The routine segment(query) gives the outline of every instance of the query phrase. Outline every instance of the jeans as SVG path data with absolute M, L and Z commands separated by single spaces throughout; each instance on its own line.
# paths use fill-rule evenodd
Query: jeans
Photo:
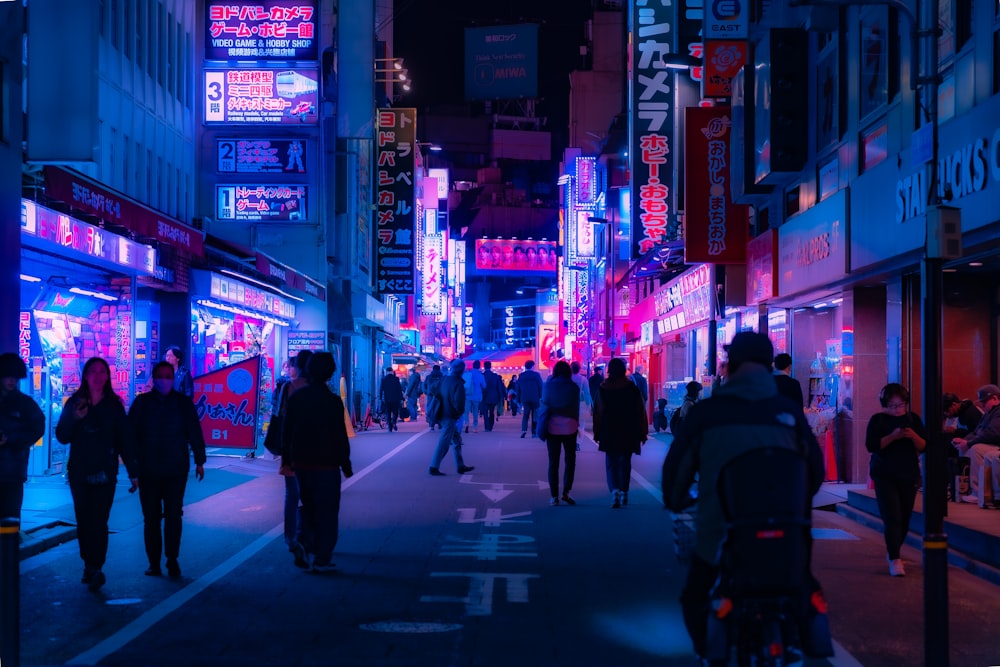
M 165 555 L 168 560 L 176 560 L 178 556 L 182 530 L 183 498 L 187 481 L 187 474 L 162 477 L 151 477 L 143 476 L 140 480 L 139 493 L 144 522 L 144 541 L 147 557 L 151 566 L 159 567 L 161 554 Z M 161 537 L 161 521 L 163 528 Z
M 606 452 L 606 471 L 607 483 L 609 491 L 613 492 L 617 490 L 625 492 L 629 492 L 631 469 L 632 469 L 631 462 L 632 452 Z
M 296 479 L 298 483 L 301 505 L 299 509 L 296 540 L 305 547 L 307 552 L 314 555 L 314 565 L 326 565 L 330 564 L 333 551 L 338 540 L 339 528 L 339 511 L 341 499 L 341 473 L 340 469 L 324 470 L 301 470 L 296 470 Z
M 416 421 L 418 414 L 418 398 L 415 396 L 408 398 L 407 403 L 409 414 L 409 421 Z
M 299 492 L 297 478 L 293 475 L 284 476 L 285 486 L 284 513 L 284 537 L 286 545 L 291 546 L 295 539 L 298 518 L 299 500 Z
M 901 547 L 904 542 L 908 532 L 918 485 L 915 480 L 907 481 L 898 480 L 894 478 L 880 475 L 873 480 L 877 503 L 884 526 L 884 537 L 888 558 L 892 560 L 899 559 Z
M 77 535 L 80 555 L 88 572 L 101 570 L 106 560 L 108 545 L 108 521 L 115 493 L 115 483 L 112 479 L 109 483 L 91 484 L 84 482 L 71 482 L 70 486 L 77 525 Z
M 522 432 L 528 432 L 529 418 L 530 420 L 531 428 L 530 432 L 533 436 L 537 429 L 537 411 L 539 406 L 539 402 L 524 402 L 521 405 L 523 411 L 522 416 Z
M 484 422 L 484 427 L 486 431 L 492 431 L 495 424 L 497 413 L 497 403 L 488 403 L 484 402 L 481 406 Z
M 453 446 L 456 469 L 464 468 L 465 464 L 462 455 L 462 441 L 459 432 L 459 420 L 452 417 L 444 417 L 441 421 L 442 432 L 435 450 L 432 457 L 430 465 L 432 468 L 439 469 L 440 465 L 448 451 L 449 446 Z
M 468 424 L 473 430 L 478 430 L 480 401 L 476 400 L 468 399 L 466 403 L 466 412 L 470 417 Z
M 567 494 L 571 491 L 575 476 L 576 454 L 576 446 L 577 434 L 559 435 L 550 434 L 546 440 L 546 444 L 548 452 L 548 479 L 551 495 L 554 499 L 559 496 L 559 466 L 561 449 L 565 454 L 565 464 L 562 493 Z

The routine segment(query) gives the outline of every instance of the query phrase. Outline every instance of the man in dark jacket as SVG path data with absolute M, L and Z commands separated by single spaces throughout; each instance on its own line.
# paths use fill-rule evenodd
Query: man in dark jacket
M 174 369 L 168 361 L 156 363 L 153 369 L 153 391 L 138 395 L 132 405 L 128 416 L 133 438 L 138 466 L 139 493 L 144 522 L 144 542 L 149 564 L 145 574 L 151 576 L 161 576 L 161 556 L 165 554 L 168 574 L 175 579 L 181 575 L 178 560 L 182 528 L 183 501 L 190 465 L 190 452 L 193 452 L 197 481 L 203 480 L 206 448 L 196 409 L 193 403 L 174 387 Z
M 353 475 L 349 441 L 344 418 L 344 405 L 340 397 L 330 391 L 327 383 L 337 369 L 332 353 L 318 351 L 310 358 L 307 368 L 309 384 L 293 393 L 288 400 L 283 426 L 283 440 L 288 464 L 294 469 L 299 488 L 300 506 L 295 539 L 292 548 L 296 566 L 319 573 L 331 571 L 334 567 L 331 558 L 338 539 L 342 481 L 341 473 L 348 478 Z
M 444 377 L 439 365 L 434 365 L 431 371 L 423 382 L 423 390 L 426 396 L 426 419 L 432 431 L 437 423 L 439 425 L 436 414 L 437 406 L 440 402 L 439 392 L 441 383 Z
M 472 471 L 475 467 L 466 465 L 462 456 L 462 440 L 458 428 L 458 420 L 464 415 L 466 406 L 466 395 L 464 382 L 462 377 L 465 370 L 465 362 L 459 358 L 452 362 L 450 374 L 442 379 L 438 393 L 442 404 L 441 413 L 442 432 L 429 467 L 429 474 L 433 476 L 441 476 L 445 474 L 440 471 L 440 465 L 448 450 L 449 446 L 453 446 L 456 468 L 460 474 Z
M 806 459 L 809 477 L 806 485 L 811 498 L 825 480 L 822 453 L 800 407 L 786 397 L 779 395 L 771 370 L 773 347 L 766 335 L 752 332 L 739 332 L 728 347 L 728 381 L 717 388 L 710 397 L 693 405 L 686 416 L 683 428 L 676 434 L 663 466 L 663 500 L 670 510 L 680 511 L 691 505 L 690 488 L 697 478 L 698 503 L 694 551 L 681 599 L 682 612 L 688 632 L 699 655 L 704 655 L 706 647 L 706 623 L 710 590 L 718 577 L 720 549 L 725 535 L 725 521 L 716 483 L 720 472 L 729 461 L 746 452 L 768 448 L 788 449 L 801 453 Z M 808 499 L 802 499 L 804 507 L 808 507 Z
M 27 370 L 23 361 L 16 353 L 0 353 L 0 518 L 20 518 L 23 496 L 23 485 L 27 478 L 27 470 L 31 445 L 43 435 L 45 427 L 45 416 L 32 398 L 19 391 L 18 381 L 27 377 Z
M 535 434 L 537 430 L 537 413 L 542 394 L 543 384 L 540 374 L 533 370 L 534 360 L 528 360 L 524 365 L 525 370 L 518 379 L 517 392 L 517 400 L 523 410 L 522 417 L 522 427 L 521 438 L 525 438 L 528 431 L 529 419 L 530 417 L 531 434 Z
M 419 374 L 416 368 L 412 368 L 410 372 L 405 390 L 407 406 L 409 413 L 409 421 L 416 421 L 418 414 L 418 399 L 423 393 L 421 379 Z
M 633 382 L 640 391 L 642 398 L 644 411 L 648 412 L 648 402 L 649 398 L 648 387 L 648 380 L 642 375 L 643 367 L 637 364 L 631 378 Z
M 483 394 L 482 408 L 484 419 L 484 427 L 487 432 L 492 431 L 495 424 L 497 406 L 500 402 L 505 392 L 505 388 L 503 384 L 502 378 L 491 370 L 492 362 L 487 360 L 483 364 L 483 376 L 485 383 Z
M 1000 387 L 992 384 L 980 386 L 977 392 L 977 399 L 985 413 L 973 431 L 964 437 L 957 437 L 952 440 L 952 444 L 957 447 L 959 454 L 970 458 L 970 486 L 972 493 L 963 497 L 963 502 L 983 504 L 984 490 L 979 487 L 979 478 L 987 460 L 991 461 L 991 467 L 1000 445 Z M 1000 466 L 993 468 L 993 475 L 1000 481 Z M 988 479 L 984 482 L 989 485 L 992 481 Z
M 389 431 L 398 430 L 397 424 L 400 408 L 404 398 L 404 394 L 401 382 L 390 367 L 388 367 L 380 385 L 380 398 L 386 414 Z
M 802 388 L 800 382 L 790 375 L 792 363 L 792 359 L 790 355 L 783 353 L 777 355 L 774 360 L 774 377 L 777 388 L 780 395 L 786 396 L 795 402 L 801 407 L 804 407 L 804 401 Z
M 603 372 L 603 365 L 596 365 L 594 372 L 588 379 L 588 385 L 592 402 L 596 402 L 599 393 L 600 385 L 604 382 L 605 378 Z

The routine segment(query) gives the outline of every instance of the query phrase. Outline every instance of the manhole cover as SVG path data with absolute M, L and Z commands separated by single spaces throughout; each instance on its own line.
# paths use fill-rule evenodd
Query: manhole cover
M 461 629 L 462 625 L 454 623 L 420 622 L 396 621 L 383 621 L 373 623 L 361 624 L 361 629 L 374 632 L 397 633 L 412 633 L 416 634 L 425 633 L 437 633 L 448 632 Z

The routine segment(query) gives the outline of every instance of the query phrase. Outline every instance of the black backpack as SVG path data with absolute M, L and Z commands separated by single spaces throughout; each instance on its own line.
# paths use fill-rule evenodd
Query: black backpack
M 676 433 L 677 429 L 679 428 L 682 421 L 681 414 L 681 407 L 677 407 L 672 412 L 668 423 L 669 429 L 671 433 Z

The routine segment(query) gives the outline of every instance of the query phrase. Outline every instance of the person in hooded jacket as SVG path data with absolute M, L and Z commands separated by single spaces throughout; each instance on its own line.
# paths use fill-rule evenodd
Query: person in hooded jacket
M 20 392 L 17 382 L 27 377 L 27 370 L 24 362 L 16 353 L 0 353 L 0 518 L 20 518 L 23 496 L 23 486 L 27 479 L 27 470 L 31 445 L 45 433 L 45 418 L 40 408 L 31 397 Z
M 426 402 L 425 418 L 432 431 L 436 425 L 440 427 L 440 423 L 432 412 L 432 407 L 436 401 L 441 401 L 438 397 L 440 386 L 444 376 L 439 365 L 434 365 L 431 371 L 423 382 L 423 391 L 427 397 Z
M 561 360 L 554 365 L 552 376 L 544 382 L 541 403 L 541 409 L 544 415 L 540 422 L 544 427 L 544 432 L 538 435 L 546 441 L 548 456 L 548 481 L 550 489 L 550 505 L 558 505 L 561 501 L 568 505 L 576 505 L 575 501 L 569 494 L 574 483 L 580 408 L 580 388 L 573 379 L 571 367 L 568 362 Z M 559 465 L 561 452 L 565 452 L 565 465 L 561 497 L 559 491 Z
M 465 362 L 459 358 L 451 362 L 451 373 L 443 378 L 438 394 L 441 400 L 441 422 L 442 432 L 432 458 L 428 471 L 431 476 L 444 476 L 439 467 L 449 448 L 453 448 L 456 467 L 459 474 L 470 472 L 475 468 L 465 464 L 462 454 L 462 440 L 458 425 L 466 410 L 466 395 L 463 377 L 465 370 Z
M 633 454 L 641 454 L 641 447 L 648 439 L 648 422 L 640 390 L 626 375 L 626 364 L 621 358 L 613 358 L 607 363 L 608 377 L 601 384 L 595 399 L 594 424 L 595 441 L 599 443 L 599 450 L 606 453 L 606 472 L 608 488 L 612 495 L 612 508 L 627 506 L 631 472 L 631 458 Z
M 96 592 L 106 581 L 103 567 L 106 560 L 109 538 L 108 521 L 115 493 L 120 460 L 124 462 L 131 482 L 130 493 L 138 488 L 137 467 L 134 458 L 131 434 L 124 405 L 112 387 L 110 367 L 102 357 L 92 357 L 84 364 L 80 388 L 71 396 L 65 405 L 56 428 L 56 438 L 61 443 L 70 445 L 67 474 L 74 505 L 79 551 L 84 564 L 84 572 L 81 582 Z
M 178 561 L 182 529 L 183 501 L 193 452 L 196 480 L 203 481 L 206 447 L 196 408 L 189 398 L 175 388 L 173 366 L 164 360 L 153 367 L 153 391 L 138 395 L 132 405 L 128 417 L 132 431 L 139 476 L 139 493 L 144 523 L 144 543 L 149 566 L 144 573 L 148 576 L 161 576 L 161 558 L 165 553 L 167 572 L 171 578 L 180 578 L 181 572 Z

